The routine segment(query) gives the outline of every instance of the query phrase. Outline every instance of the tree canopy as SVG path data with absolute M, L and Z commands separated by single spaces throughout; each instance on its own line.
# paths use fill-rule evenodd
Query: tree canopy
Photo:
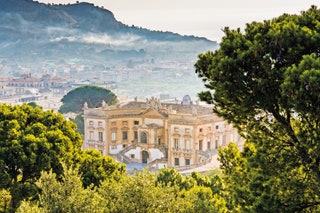
M 109 90 L 101 87 L 93 86 L 82 86 L 68 92 L 62 99 L 62 105 L 58 111 L 62 113 L 73 112 L 77 113 L 82 112 L 85 101 L 87 103 L 89 107 L 93 108 L 101 106 L 103 100 L 104 101 L 108 104 L 111 105 L 117 102 L 117 98 L 116 95 Z
M 152 172 L 146 170 L 130 175 L 120 175 L 117 179 L 113 178 L 106 178 L 98 187 L 84 187 L 78 169 L 64 167 L 63 177 L 58 181 L 55 173 L 50 172 L 42 172 L 40 177 L 36 184 L 40 189 L 39 199 L 31 201 L 23 201 L 17 211 L 18 213 L 49 212 L 110 212 L 114 213 L 119 212 L 160 212 L 203 213 L 211 212 L 226 213 L 227 211 L 226 204 L 223 197 L 218 194 L 220 187 L 215 188 L 216 180 L 194 172 L 190 177 L 184 177 L 173 170 L 168 170 L 160 171 L 161 174 L 159 178 Z M 171 184 L 165 185 L 163 181 L 169 177 Z M 184 182 L 194 182 L 186 188 Z M 173 181 L 175 178 L 180 181 Z M 202 180 L 206 180 L 204 185 Z
M 77 169 L 68 168 L 64 168 L 63 176 L 59 182 L 57 179 L 56 174 L 51 171 L 47 172 L 42 172 L 41 177 L 37 180 L 36 184 L 41 190 L 38 201 L 34 202 L 28 202 L 24 201 L 17 210 L 18 213 L 22 213 L 47 212 L 64 212 L 85 213 L 89 212 L 96 213 L 104 212 L 104 201 L 100 195 L 96 193 L 94 189 L 88 188 L 85 189 L 82 184 L 81 178 L 78 173 Z
M 108 156 L 103 156 L 99 151 L 95 150 L 86 150 L 82 152 L 81 159 L 79 163 L 79 171 L 82 177 L 83 186 L 88 187 L 92 184 L 95 186 L 99 186 L 104 180 L 109 179 L 117 179 L 121 177 L 125 172 L 125 165 L 115 162 L 112 157 Z
M 72 164 L 80 152 L 82 143 L 81 136 L 75 130 L 75 124 L 64 119 L 62 115 L 51 111 L 44 111 L 39 107 L 34 108 L 25 104 L 21 106 L 13 106 L 0 103 L 0 188 L 4 188 L 10 191 L 12 198 L 11 206 L 16 207 L 21 199 L 35 195 L 37 191 L 34 183 L 40 176 L 41 171 L 47 171 L 51 169 L 59 176 L 62 172 L 62 162 Z
M 55 178 L 59 181 L 63 180 L 63 175 L 68 173 L 64 167 L 73 167 L 80 173 L 81 187 L 88 188 L 94 186 L 98 186 L 107 179 L 117 179 L 124 175 L 126 171 L 124 165 L 117 163 L 109 156 L 102 156 L 100 152 L 93 150 L 81 151 L 82 142 L 80 134 L 75 131 L 76 126 L 73 122 L 65 120 L 61 114 L 50 111 L 43 111 L 39 106 L 33 107 L 26 104 L 13 106 L 4 104 L 0 104 L 0 211 L 10 209 L 14 211 L 22 200 L 34 198 L 38 195 L 39 187 L 36 183 L 43 172 L 50 171 L 55 174 Z
M 273 212 L 272 208 L 278 212 L 305 212 L 320 211 L 320 191 L 313 186 L 320 184 L 320 131 L 319 127 L 320 115 L 320 46 L 320 11 L 313 5 L 309 10 L 301 12 L 298 16 L 285 14 L 276 18 L 259 23 L 255 22 L 248 24 L 243 32 L 239 29 L 233 30 L 228 28 L 224 29 L 225 34 L 218 50 L 201 54 L 195 65 L 197 76 L 202 79 L 208 90 L 199 93 L 199 97 L 204 101 L 214 105 L 213 111 L 221 116 L 238 128 L 246 139 L 245 151 L 235 159 L 230 157 L 224 158 L 225 172 L 229 178 L 233 176 L 233 181 L 229 180 L 239 188 L 232 194 L 237 206 L 244 211 Z M 229 150 L 234 157 L 235 151 Z

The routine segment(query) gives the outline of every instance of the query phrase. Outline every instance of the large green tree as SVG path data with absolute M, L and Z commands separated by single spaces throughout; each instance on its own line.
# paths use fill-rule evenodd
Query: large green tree
M 313 5 L 309 10 L 301 12 L 298 16 L 286 14 L 268 21 L 248 23 L 243 33 L 240 29 L 232 30 L 228 28 L 224 29 L 225 34 L 218 50 L 201 54 L 195 66 L 197 74 L 203 81 L 208 90 L 199 93 L 199 97 L 204 101 L 214 105 L 214 112 L 226 119 L 239 129 L 255 151 L 243 153 L 237 162 L 243 162 L 238 165 L 244 173 L 234 168 L 225 171 L 230 175 L 244 175 L 237 180 L 244 184 L 246 189 L 239 188 L 231 193 L 244 211 L 267 212 L 305 212 L 320 211 L 320 191 L 317 187 L 320 183 L 320 79 L 320 46 L 320 11 Z M 225 165 L 235 165 L 225 160 Z M 246 193 L 250 195 L 242 196 Z
M 22 199 L 33 196 L 37 194 L 37 188 L 34 183 L 40 176 L 41 170 L 49 171 L 51 168 L 58 176 L 63 173 L 62 162 L 71 165 L 78 157 L 81 150 L 82 141 L 80 134 L 75 131 L 76 127 L 74 123 L 65 120 L 62 115 L 51 111 L 44 111 L 38 107 L 34 108 L 25 104 L 20 106 L 13 106 L 0 103 L 0 189 L 4 188 L 10 191 L 12 197 L 11 202 L 11 207 L 16 208 Z
M 87 106 L 92 108 L 101 106 L 103 100 L 104 101 L 108 104 L 111 105 L 117 102 L 117 98 L 115 94 L 109 90 L 101 87 L 93 86 L 82 86 L 68 92 L 62 99 L 62 105 L 59 110 L 59 112 L 64 113 L 70 112 L 79 113 L 83 111 L 83 107 L 85 102 L 89 105 Z
M 92 185 L 99 186 L 104 180 L 109 179 L 114 179 L 116 180 L 121 178 L 126 172 L 125 165 L 114 161 L 113 157 L 107 156 L 103 156 L 99 151 L 95 150 L 86 150 L 82 152 L 80 160 L 78 164 L 79 166 L 79 171 L 82 177 L 83 186 L 88 187 Z
M 95 189 L 91 188 L 84 188 L 82 184 L 81 177 L 78 173 L 77 169 L 68 168 L 64 167 L 63 175 L 60 181 L 57 180 L 56 174 L 51 171 L 47 172 L 42 172 L 41 177 L 37 180 L 36 184 L 40 189 L 39 200 L 35 201 L 24 201 L 17 210 L 18 213 L 24 213 L 28 212 L 32 213 L 37 212 L 52 212 L 89 213 L 87 212 L 94 213 L 104 212 L 105 207 L 103 198 L 97 193 Z
M 49 172 L 41 172 L 41 176 L 35 183 L 40 190 L 39 199 L 35 200 L 24 200 L 16 211 L 29 213 L 38 212 L 124 212 L 179 212 L 183 213 L 214 212 L 219 212 L 223 213 L 228 212 L 225 199 L 217 191 L 212 188 L 221 188 L 216 186 L 217 180 L 197 173 L 192 173 L 192 175 L 187 177 L 182 176 L 176 170 L 167 169 L 161 170 L 159 178 L 152 172 L 146 170 L 133 174 L 135 175 L 123 174 L 106 178 L 97 186 L 91 185 L 87 187 L 83 185 L 83 178 L 88 178 L 83 176 L 81 171 L 72 167 L 63 166 L 64 172 L 60 178 L 50 170 Z M 4 194 L 9 201 L 8 193 L 4 192 Z M 96 164 L 90 160 L 85 164 L 92 163 Z M 187 184 L 183 182 L 188 182 L 193 184 Z M 90 153 L 90 155 L 95 155 L 95 153 Z M 96 172 L 100 172 L 98 168 Z

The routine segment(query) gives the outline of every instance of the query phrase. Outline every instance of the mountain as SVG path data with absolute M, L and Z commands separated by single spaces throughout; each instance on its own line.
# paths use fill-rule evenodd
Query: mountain
M 194 57 L 198 54 L 207 50 L 216 48 L 217 43 L 206 39 L 192 36 L 182 36 L 176 33 L 168 32 L 153 31 L 134 26 L 128 26 L 116 20 L 112 12 L 106 9 L 85 2 L 65 5 L 61 4 L 45 4 L 30 0 L 0 0 L 0 58 L 8 60 L 20 64 L 34 65 L 36 62 L 39 66 L 49 61 L 52 63 L 80 63 L 88 65 L 128 62 L 129 60 L 146 59 L 146 58 L 155 60 L 160 57 L 161 59 L 186 57 L 187 58 Z
M 184 36 L 171 32 L 154 31 L 135 26 L 129 26 L 116 20 L 112 12 L 106 9 L 85 2 L 73 4 L 45 4 L 30 0 L 0 0 L 0 76 L 21 76 L 21 74 L 31 74 L 38 77 L 48 74 L 65 79 L 67 84 L 80 85 L 86 84 L 95 85 L 104 85 L 108 82 L 115 82 L 116 86 L 115 92 L 117 96 L 128 97 L 138 96 L 142 98 L 166 93 L 173 97 L 180 98 L 187 94 L 194 97 L 203 87 L 203 82 L 196 77 L 193 66 L 197 59 L 198 54 L 217 48 L 217 42 L 194 36 Z

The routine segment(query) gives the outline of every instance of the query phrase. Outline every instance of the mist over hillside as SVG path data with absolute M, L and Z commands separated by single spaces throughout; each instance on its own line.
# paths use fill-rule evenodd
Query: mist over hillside
M 68 65 L 74 67 L 69 69 L 79 69 L 74 66 L 82 66 L 81 70 L 85 72 L 76 76 L 85 80 L 90 80 L 87 74 L 88 71 L 93 78 L 104 78 L 106 73 L 112 72 L 116 75 L 120 67 L 131 69 L 142 67 L 151 71 L 160 70 L 165 77 L 167 71 L 174 72 L 174 76 L 180 76 L 182 71 L 177 69 L 181 63 L 181 70 L 190 69 L 197 58 L 198 54 L 217 48 L 217 43 L 208 39 L 191 36 L 184 36 L 170 32 L 153 31 L 139 27 L 126 25 L 116 20 L 112 12 L 106 9 L 84 2 L 66 5 L 60 4 L 45 4 L 30 0 L 0 0 L 0 63 L 0 71 L 10 73 L 13 69 L 1 69 L 1 67 L 12 65 L 26 67 L 31 73 L 44 71 L 58 75 L 57 68 L 65 70 Z M 117 80 L 116 76 L 109 80 Z M 158 78 L 158 72 L 155 77 Z

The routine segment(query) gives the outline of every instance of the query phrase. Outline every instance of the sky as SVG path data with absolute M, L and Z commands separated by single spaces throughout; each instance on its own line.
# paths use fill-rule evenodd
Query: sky
M 234 29 L 239 28 L 243 30 L 246 23 L 250 23 L 254 21 L 261 21 L 271 19 L 279 16 L 284 13 L 293 14 L 298 14 L 302 11 L 309 9 L 311 5 L 315 5 L 320 9 L 320 4 L 319 0 L 231 0 L 83 0 L 78 2 L 90 2 L 97 6 L 102 6 L 112 12 L 117 20 L 130 26 L 132 25 L 153 30 L 168 31 L 174 32 L 183 35 L 192 35 L 201 37 L 205 37 L 211 40 L 220 41 L 223 35 L 222 28 L 227 27 Z M 39 0 L 39 2 L 61 4 L 76 3 L 76 0 Z

